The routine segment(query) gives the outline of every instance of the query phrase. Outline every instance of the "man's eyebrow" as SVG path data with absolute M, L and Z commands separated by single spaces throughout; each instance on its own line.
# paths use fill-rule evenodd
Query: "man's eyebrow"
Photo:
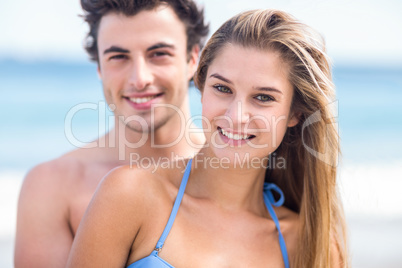
M 175 49 L 175 46 L 173 44 L 169 44 L 164 42 L 159 42 L 161 43 L 158 43 L 154 45 L 153 45 L 147 49 L 147 51 L 151 51 L 155 49 L 164 48 L 168 48 Z
M 111 46 L 111 47 L 103 51 L 105 52 L 102 54 L 113 53 L 130 53 L 130 51 L 126 49 L 124 49 L 120 47 L 115 46 Z
M 233 84 L 233 82 L 226 78 L 222 76 L 217 73 L 212 74 L 210 77 L 213 77 L 221 80 L 227 83 L 232 84 Z

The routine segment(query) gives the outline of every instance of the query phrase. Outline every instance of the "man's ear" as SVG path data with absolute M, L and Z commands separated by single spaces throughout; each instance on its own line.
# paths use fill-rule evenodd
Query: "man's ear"
M 301 113 L 291 113 L 291 116 L 289 120 L 288 119 L 287 127 L 292 127 L 296 126 L 299 122 L 301 115 Z
M 99 62 L 97 66 L 97 71 L 98 77 L 101 81 L 102 80 L 100 67 Z
M 201 99 L 200 97 L 201 104 L 203 104 L 203 98 L 204 94 L 203 96 L 203 91 L 199 90 L 199 91 L 201 95 Z
M 199 55 L 200 49 L 199 45 L 194 45 L 191 51 L 188 56 L 188 80 L 192 79 L 197 68 L 198 64 Z

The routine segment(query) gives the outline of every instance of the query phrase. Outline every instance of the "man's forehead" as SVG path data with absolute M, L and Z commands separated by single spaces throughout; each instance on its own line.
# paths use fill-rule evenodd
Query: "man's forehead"
M 112 11 L 102 16 L 98 30 L 98 34 L 102 30 L 102 26 L 111 24 L 114 25 L 121 25 L 119 26 L 129 25 L 135 29 L 156 26 L 165 30 L 171 28 L 174 32 L 178 32 L 183 28 L 185 32 L 186 24 L 179 18 L 173 9 L 169 6 L 159 6 L 158 8 L 150 9 L 144 9 L 133 15 L 127 15 L 121 12 L 116 12 Z M 176 26 L 172 29 L 171 25 Z M 158 28 L 154 28 L 154 30 L 158 30 Z
M 98 37 L 99 45 L 104 42 L 106 46 L 118 45 L 118 43 L 125 44 L 140 44 L 147 49 L 152 46 L 170 46 L 179 47 L 185 45 L 187 40 L 187 36 L 184 23 L 178 19 L 172 8 L 165 8 L 161 10 L 145 10 L 133 16 L 128 16 L 118 13 L 109 13 L 102 18 L 98 31 Z

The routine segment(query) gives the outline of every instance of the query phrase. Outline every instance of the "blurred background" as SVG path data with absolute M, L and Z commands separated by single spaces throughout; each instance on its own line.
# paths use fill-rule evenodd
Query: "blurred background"
M 333 60 L 334 80 L 337 88 L 339 129 L 341 137 L 342 157 L 339 166 L 339 182 L 349 227 L 350 245 L 353 267 L 402 267 L 402 198 L 399 192 L 402 187 L 402 111 L 400 102 L 402 95 L 402 2 L 397 0 L 370 1 L 292 0 L 198 0 L 205 7 L 206 15 L 211 24 L 211 33 L 230 17 L 244 10 L 260 8 L 273 8 L 285 10 L 317 30 L 325 37 L 329 54 Z M 0 267 L 13 267 L 12 260 L 15 230 L 17 198 L 24 175 L 36 164 L 57 157 L 83 143 L 89 142 L 105 132 L 109 127 L 110 112 L 105 109 L 100 82 L 96 73 L 96 65 L 89 62 L 82 46 L 87 27 L 78 15 L 82 14 L 78 0 L 20 0 L 12 1 L 0 0 L 0 214 Z M 199 94 L 191 88 L 192 114 L 200 114 Z M 76 105 L 85 105 L 86 108 L 71 116 Z M 75 144 L 70 143 L 66 136 L 73 137 Z M 69 128 L 73 132 L 64 132 Z

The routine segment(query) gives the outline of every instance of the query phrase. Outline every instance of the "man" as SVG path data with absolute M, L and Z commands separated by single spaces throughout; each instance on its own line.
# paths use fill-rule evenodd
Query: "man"
M 199 51 L 209 27 L 204 24 L 203 12 L 198 10 L 193 0 L 147 0 L 100 0 L 96 1 L 80 0 L 85 13 L 85 19 L 90 27 L 86 48 L 91 57 L 98 65 L 98 73 L 102 81 L 105 98 L 115 115 L 115 128 L 95 142 L 96 147 L 78 149 L 52 161 L 38 165 L 29 172 L 23 184 L 19 199 L 15 256 L 15 267 L 64 267 L 76 232 L 82 217 L 102 177 L 112 169 L 120 165 L 130 164 L 130 160 L 146 159 L 146 163 L 162 159 L 178 157 L 188 157 L 194 154 L 205 140 L 200 132 L 192 133 L 192 125 L 186 124 L 190 117 L 188 94 L 188 85 L 196 69 Z

